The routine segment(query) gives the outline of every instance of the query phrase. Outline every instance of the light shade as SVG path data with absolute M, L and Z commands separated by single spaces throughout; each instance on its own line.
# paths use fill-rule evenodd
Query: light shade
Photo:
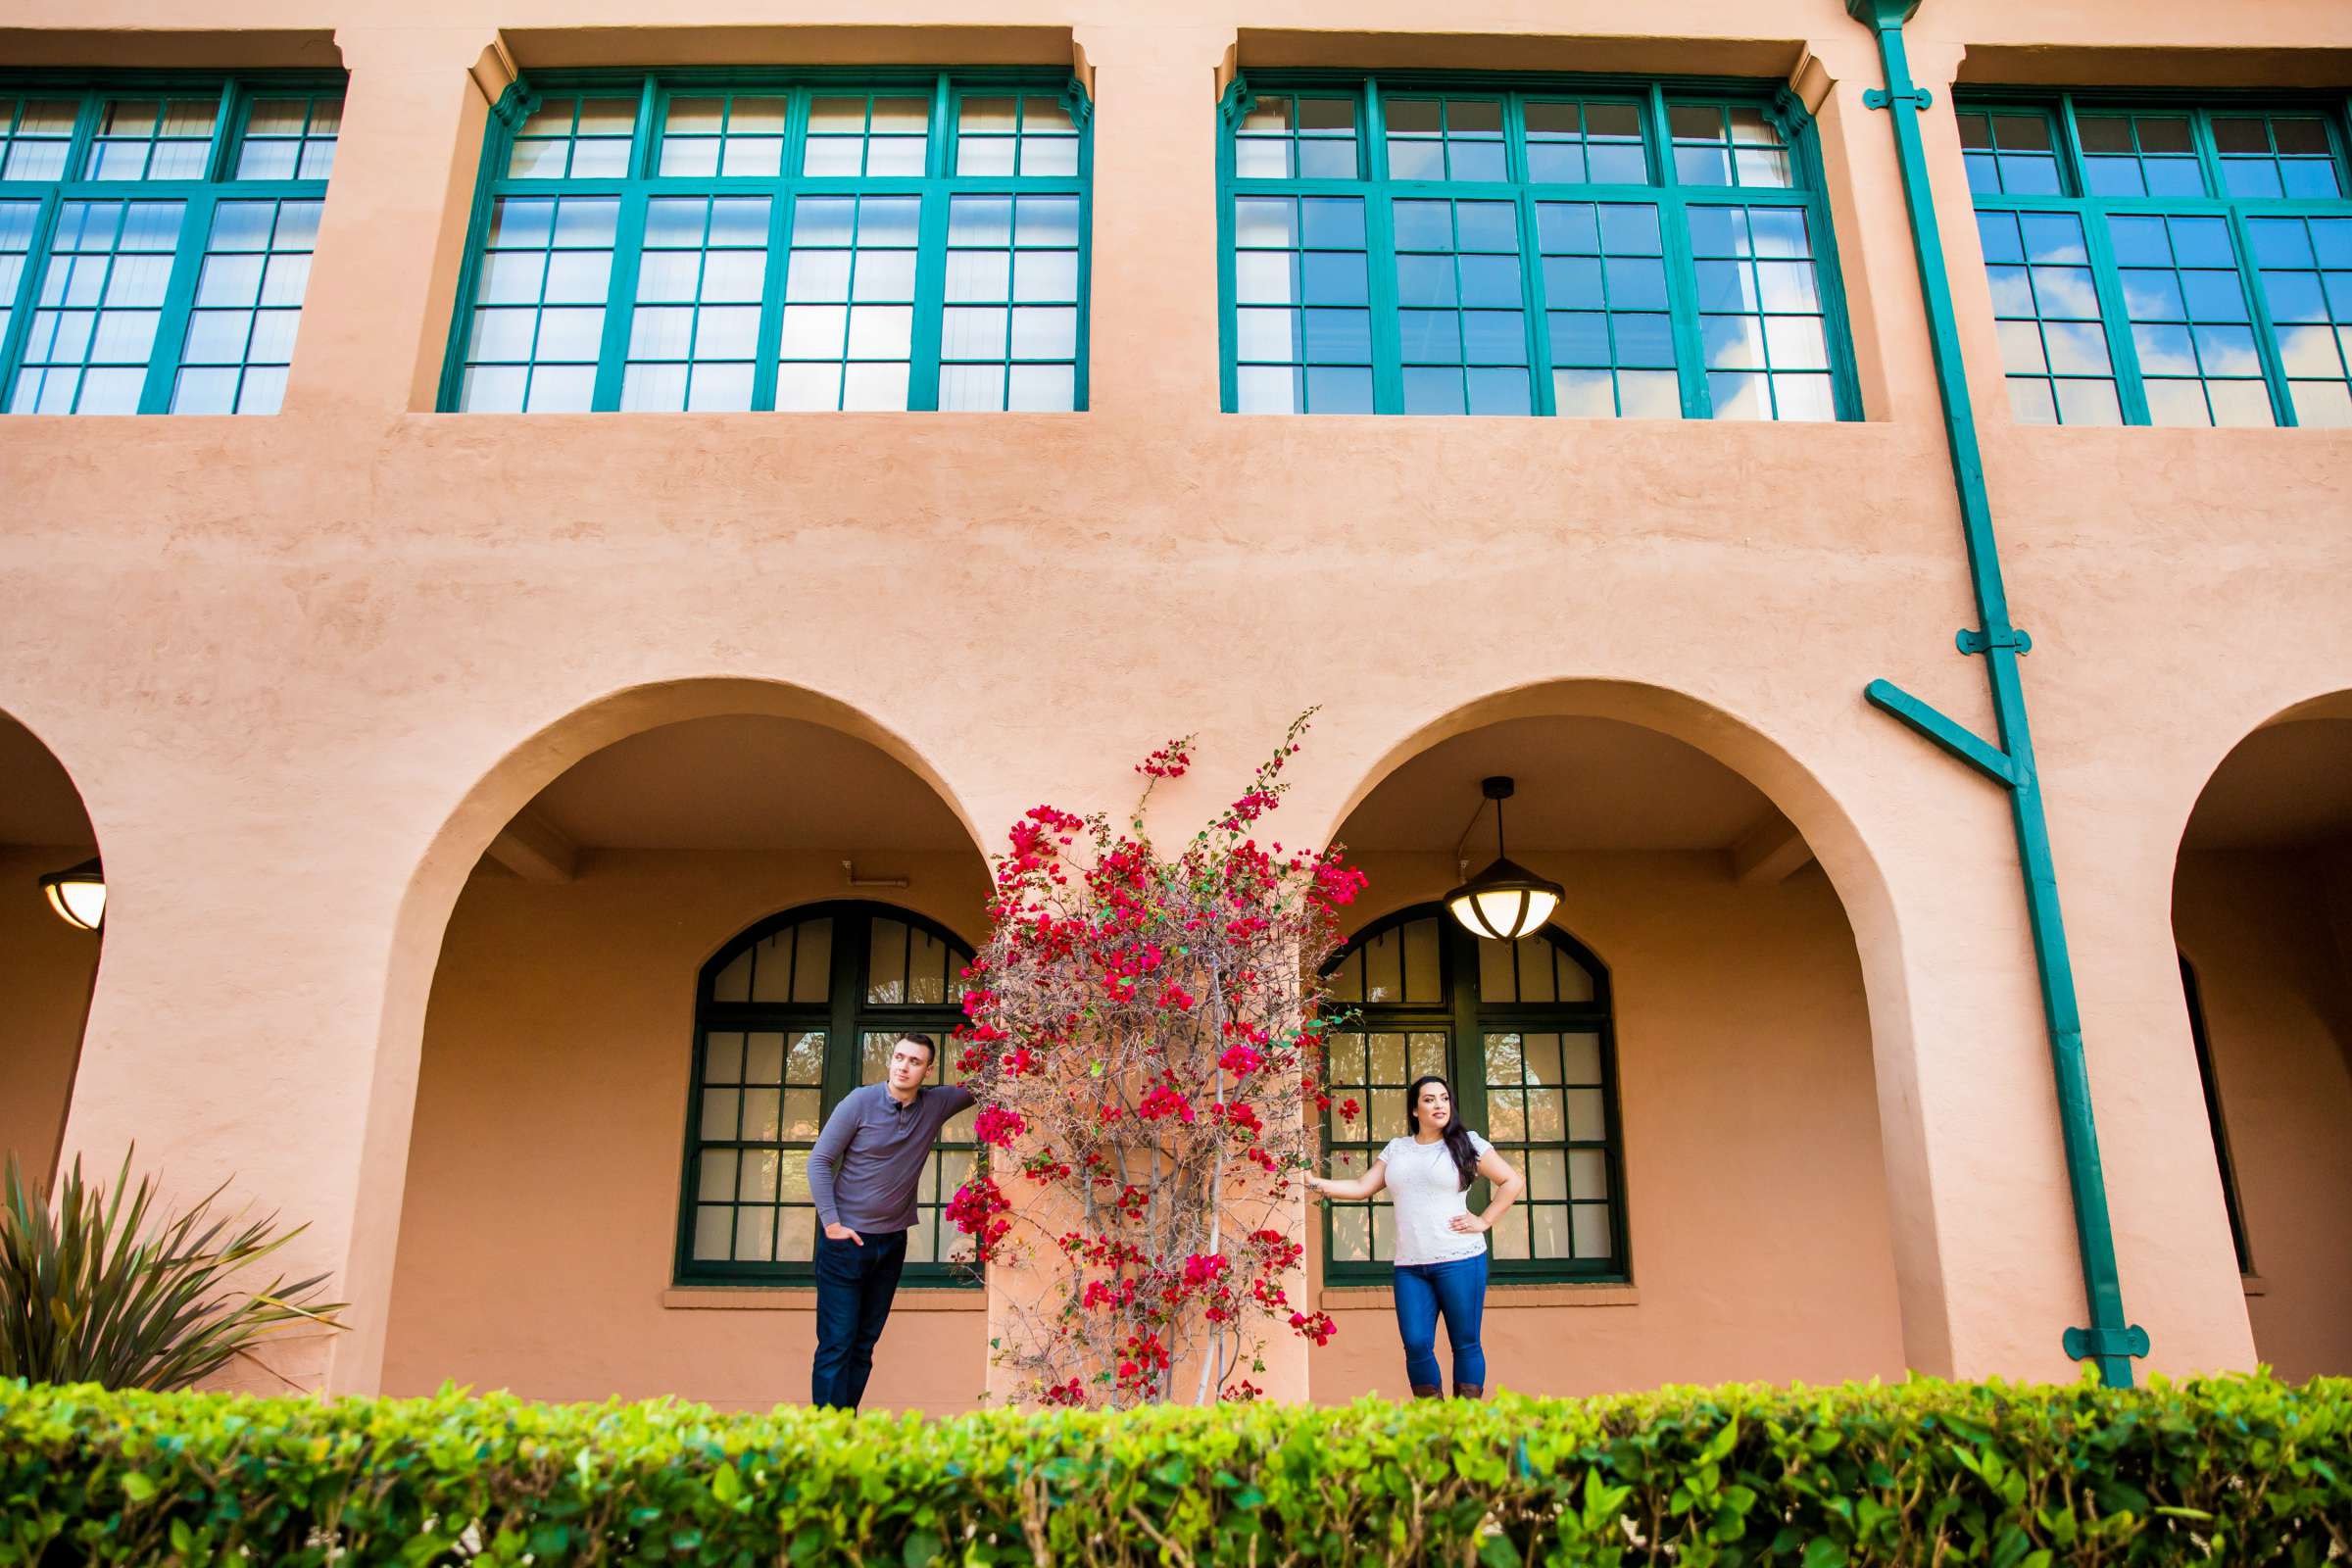
M 68 869 L 43 875 L 38 881 L 50 906 L 60 918 L 78 929 L 95 931 L 102 925 L 106 901 L 106 888 L 99 859 L 94 858 Z
M 1498 858 L 1478 875 L 1446 895 L 1446 903 L 1457 920 L 1477 935 L 1502 941 L 1515 941 L 1544 927 L 1564 895 L 1564 889 L 1506 858 Z

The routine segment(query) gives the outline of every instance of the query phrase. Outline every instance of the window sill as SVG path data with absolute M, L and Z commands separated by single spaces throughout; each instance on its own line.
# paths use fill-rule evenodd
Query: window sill
M 1562 1283 L 1539 1284 L 1490 1284 L 1486 1298 L 1489 1308 L 1577 1307 L 1619 1307 L 1640 1305 L 1639 1288 L 1627 1282 Z M 1322 1287 L 1317 1296 L 1317 1306 L 1325 1310 L 1389 1308 L 1394 1301 L 1390 1288 L 1378 1286 Z
M 660 1305 L 668 1310 L 733 1310 L 815 1312 L 814 1287 L 750 1286 L 696 1286 L 667 1288 L 661 1293 Z M 893 1311 L 939 1312 L 986 1312 L 989 1295 L 983 1290 L 912 1287 L 899 1290 L 893 1301 Z

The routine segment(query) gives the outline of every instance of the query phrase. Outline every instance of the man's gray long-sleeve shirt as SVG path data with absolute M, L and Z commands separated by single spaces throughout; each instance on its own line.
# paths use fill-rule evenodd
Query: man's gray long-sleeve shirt
M 810 1152 L 808 1166 L 809 1187 L 822 1225 L 843 1224 L 861 1234 L 880 1234 L 909 1229 L 916 1219 L 915 1204 L 922 1165 L 943 1125 L 976 1102 L 961 1086 L 924 1086 L 911 1103 L 901 1104 L 882 1083 L 858 1087 L 837 1104 Z

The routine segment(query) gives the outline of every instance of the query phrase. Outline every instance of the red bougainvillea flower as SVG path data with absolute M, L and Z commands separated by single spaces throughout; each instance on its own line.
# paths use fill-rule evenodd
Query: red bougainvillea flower
M 1291 1313 L 1290 1323 L 1295 1332 L 1319 1347 L 1327 1343 L 1336 1333 L 1336 1324 L 1327 1312 L 1319 1310 L 1311 1314 Z
M 1157 847 L 1145 821 L 1154 788 L 1195 767 L 1190 738 L 1168 742 L 1139 763 L 1144 795 L 1123 826 L 1044 804 L 1023 812 L 992 864 L 991 938 L 962 971 L 957 989 L 966 1020 L 952 1049 L 979 1107 L 972 1124 L 985 1165 L 956 1190 L 947 1211 L 981 1262 L 1015 1261 L 1043 1283 L 992 1323 L 994 1355 L 1034 1402 L 1117 1407 L 1171 1398 L 1258 1398 L 1262 1390 L 1236 1377 L 1284 1330 L 1322 1346 L 1334 1328 L 1327 1314 L 1296 1312 L 1282 1283 L 1303 1264 L 1295 1180 L 1320 1156 L 1324 1041 L 1335 1024 L 1320 965 L 1342 941 L 1337 911 L 1358 896 L 1364 880 L 1337 849 L 1303 851 L 1254 837 L 1286 794 L 1284 771 L 1307 726 L 1303 714 L 1241 792 L 1172 851 Z M 1017 1206 L 986 1172 L 1021 1175 Z
M 1026 1120 L 1019 1112 L 994 1105 L 981 1108 L 975 1119 L 974 1135 L 978 1142 L 990 1146 L 1009 1149 L 1026 1129 Z

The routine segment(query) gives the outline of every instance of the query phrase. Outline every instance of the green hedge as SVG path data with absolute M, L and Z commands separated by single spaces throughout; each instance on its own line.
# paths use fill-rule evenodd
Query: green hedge
M 2352 1555 L 2352 1382 L 2222 1378 L 2134 1391 L 1914 1383 L 1896 1388 L 1680 1390 L 1600 1399 L 1157 1410 L 1121 1416 L 998 1412 L 943 1422 L 786 1410 L 729 1417 L 676 1402 L 548 1407 L 504 1396 L 325 1402 L 185 1394 L 157 1396 L 0 1383 L 0 1563 L 764 1563 L 1340 1564 L 1899 1564 L 2320 1563 Z

